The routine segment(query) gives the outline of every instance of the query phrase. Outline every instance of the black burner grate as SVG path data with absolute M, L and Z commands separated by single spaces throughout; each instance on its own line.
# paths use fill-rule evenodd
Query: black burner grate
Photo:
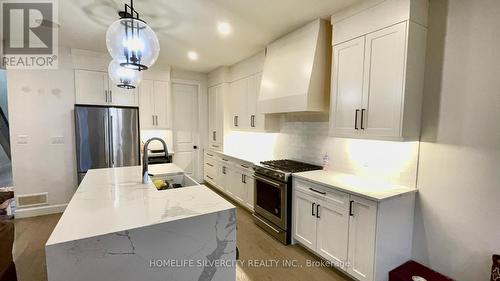
M 310 164 L 292 160 L 284 159 L 283 160 L 279 160 L 263 161 L 260 163 L 262 164 L 269 167 L 270 168 L 277 169 L 286 172 L 294 173 L 307 171 L 318 170 L 322 169 L 322 167 L 320 166 Z

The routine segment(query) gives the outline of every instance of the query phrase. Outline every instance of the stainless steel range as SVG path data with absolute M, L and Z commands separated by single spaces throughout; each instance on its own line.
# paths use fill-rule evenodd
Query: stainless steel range
M 274 160 L 272 161 L 264 161 L 254 167 L 255 173 L 255 208 L 254 219 L 257 225 L 258 225 L 284 244 L 290 244 L 291 238 L 292 180 L 292 173 L 323 169 L 322 167 L 292 160 Z

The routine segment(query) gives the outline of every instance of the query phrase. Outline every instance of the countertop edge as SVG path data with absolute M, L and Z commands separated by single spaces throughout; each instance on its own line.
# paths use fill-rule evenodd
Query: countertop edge
M 228 208 L 215 211 L 208 212 L 200 214 L 195 214 L 180 218 L 172 220 L 161 222 L 154 223 L 137 227 L 120 229 L 115 231 L 110 232 L 102 233 L 95 235 L 84 237 L 78 239 L 72 240 L 65 240 L 59 241 L 55 243 L 49 243 L 49 239 L 45 244 L 45 248 L 75 241 L 83 240 L 112 234 L 120 232 L 134 230 L 158 225 L 171 223 L 187 219 L 199 217 L 216 213 L 228 211 L 237 209 L 237 207 L 232 204 L 231 203 L 231 207 Z
M 303 180 L 307 181 L 324 186 L 325 187 L 350 194 L 362 197 L 372 201 L 380 202 L 396 197 L 404 195 L 410 193 L 417 193 L 419 189 L 413 188 L 413 189 L 408 187 L 408 189 L 400 192 L 396 192 L 395 194 L 382 197 L 374 197 L 365 193 L 355 191 L 351 189 L 340 187 L 342 186 L 335 186 L 328 183 L 317 180 L 312 179 L 309 177 L 302 175 L 299 174 L 301 173 L 296 173 L 292 175 L 292 177 L 296 177 Z

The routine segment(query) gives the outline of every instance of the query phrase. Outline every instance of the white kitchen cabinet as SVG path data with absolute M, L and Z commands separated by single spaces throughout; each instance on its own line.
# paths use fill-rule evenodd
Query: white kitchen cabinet
M 233 178 L 233 195 L 235 200 L 243 206 L 253 211 L 254 207 L 254 180 L 253 173 L 250 168 L 250 167 L 240 163 L 233 162 L 234 169 Z
M 385 137 L 396 137 L 400 136 L 402 122 L 402 102 L 404 95 L 404 82 L 406 35 L 407 27 L 407 23 L 401 23 L 370 34 L 366 35 L 365 40 L 365 57 L 364 78 L 363 99 L 361 108 L 360 123 L 360 128 L 365 134 L 374 136 Z
M 209 148 L 220 151 L 223 149 L 224 125 L 224 97 L 228 87 L 227 82 L 219 85 L 208 88 L 208 102 L 209 132 Z
M 316 208 L 316 202 L 317 198 L 303 192 L 296 190 L 295 191 L 293 203 L 294 209 L 294 239 L 302 243 L 301 244 L 314 251 L 316 250 L 317 228 L 317 219 L 315 214 Z
M 108 93 L 108 77 L 106 73 L 102 72 L 91 71 L 81 70 L 75 70 L 75 82 L 76 104 L 83 104 L 98 105 L 107 104 L 109 96 Z
M 137 89 L 130 90 L 119 88 L 110 80 L 106 72 L 93 71 L 76 69 L 75 72 L 75 98 L 76 104 L 122 106 L 137 106 L 138 104 Z
M 233 169 L 231 169 L 231 164 L 228 159 L 223 157 L 224 158 L 220 158 L 218 168 L 218 175 L 216 179 L 216 183 L 225 193 L 231 197 L 234 197 L 234 187 L 233 189 L 234 177 L 235 177 Z
M 170 89 L 169 83 L 165 81 L 161 81 L 144 79 L 139 86 L 139 107 L 140 113 L 141 129 L 167 129 L 171 128 L 171 119 L 172 107 Z
M 347 272 L 358 280 L 366 281 L 373 280 L 376 229 L 377 213 L 377 203 L 357 196 L 351 195 L 351 215 L 349 218 L 349 233 L 348 254 L 348 265 Z
M 330 131 L 330 136 L 341 137 L 367 138 L 391 140 L 409 140 L 418 139 L 420 134 L 420 120 L 423 86 L 423 77 L 425 56 L 426 28 L 410 21 L 405 21 L 365 35 L 333 46 L 332 96 L 331 100 Z
M 279 120 L 277 116 L 261 114 L 258 107 L 258 97 L 261 85 L 262 73 L 258 73 L 235 81 L 230 83 L 230 87 L 227 109 L 229 113 L 230 123 L 231 130 L 258 131 L 275 131 L 279 130 Z
M 236 201 L 241 204 L 244 205 L 247 200 L 247 194 L 245 180 L 245 174 L 238 171 L 234 170 L 232 174 L 231 173 L 232 179 L 232 183 L 231 190 L 232 188 L 232 193 Z
M 336 95 L 332 95 L 331 106 L 331 133 L 336 136 L 351 136 L 359 133 L 358 118 L 360 111 L 360 106 L 362 103 L 363 88 L 365 37 L 360 37 L 333 47 L 333 66 L 332 91 Z
M 245 174 L 244 177 L 245 175 L 244 181 L 245 179 L 245 189 L 247 194 L 247 198 L 246 199 L 245 204 L 248 209 L 252 211 L 254 210 L 254 196 L 255 182 L 255 178 L 251 175 L 253 174 Z
M 413 218 L 415 194 L 409 193 L 380 201 L 376 201 L 338 190 L 334 187 L 311 182 L 298 177 L 294 177 L 293 186 L 293 236 L 294 240 L 345 272 L 357 280 L 364 281 L 387 281 L 388 272 L 411 258 L 413 227 Z
M 113 81 L 110 80 L 108 81 L 109 85 L 109 91 L 110 103 L 111 105 L 120 106 L 137 106 L 138 104 L 138 99 L 137 90 L 135 89 L 126 89 L 118 87 L 117 87 Z
M 231 127 L 233 130 L 242 129 L 248 129 L 250 125 L 248 114 L 248 106 L 247 102 L 248 88 L 248 78 L 244 78 L 236 81 L 233 81 L 230 85 L 230 94 L 228 98 L 229 102 L 228 105 L 228 109 L 230 113 L 231 121 Z
M 254 208 L 254 182 L 253 171 L 251 165 L 235 159 L 227 157 L 212 150 L 206 150 L 204 156 L 204 178 L 206 182 L 220 190 L 233 199 L 238 203 L 252 212 Z
M 346 269 L 346 265 L 348 246 L 349 213 L 349 211 L 331 202 L 327 198 L 318 202 L 319 206 L 317 212 L 318 221 L 317 222 L 317 242 L 316 249 L 317 253 L 325 259 L 332 262 L 342 269 Z

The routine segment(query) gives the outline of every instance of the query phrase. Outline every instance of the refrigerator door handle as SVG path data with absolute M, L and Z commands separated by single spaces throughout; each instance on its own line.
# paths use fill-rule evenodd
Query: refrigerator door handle
M 108 129 L 107 118 L 105 117 L 103 117 L 104 129 L 104 144 L 105 158 L 105 162 L 106 166 L 109 166 L 109 153 L 108 140 L 107 136 L 109 131 Z
M 114 116 L 110 115 L 110 124 L 109 135 L 110 141 L 111 163 L 113 167 L 114 165 L 114 147 L 113 130 L 113 117 Z

